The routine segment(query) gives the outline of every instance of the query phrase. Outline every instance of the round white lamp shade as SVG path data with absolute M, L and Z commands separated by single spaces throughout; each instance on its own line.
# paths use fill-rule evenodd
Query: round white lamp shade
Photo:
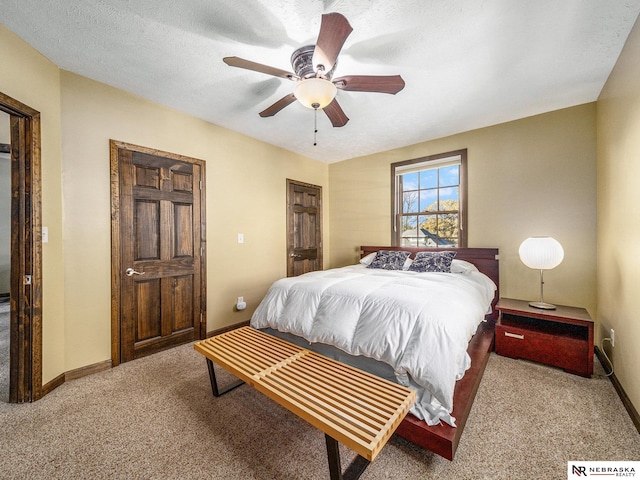
M 553 269 L 561 263 L 564 257 L 564 250 L 560 243 L 552 237 L 531 237 L 522 242 L 519 249 L 519 255 L 522 262 L 529 268 L 543 270 Z
M 320 78 L 309 78 L 297 82 L 294 88 L 294 95 L 299 102 L 308 108 L 315 109 L 322 109 L 331 103 L 336 95 L 337 89 L 333 83 L 327 80 Z

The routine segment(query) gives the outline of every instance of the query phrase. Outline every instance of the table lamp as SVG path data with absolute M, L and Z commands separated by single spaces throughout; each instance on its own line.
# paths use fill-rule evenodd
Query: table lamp
M 522 242 L 519 248 L 519 255 L 521 260 L 527 267 L 540 270 L 540 301 L 530 302 L 529 305 L 536 308 L 552 310 L 557 307 L 552 304 L 544 302 L 543 295 L 543 284 L 544 286 L 543 274 L 544 270 L 553 269 L 561 263 L 564 257 L 564 251 L 560 243 L 552 237 L 531 237 Z

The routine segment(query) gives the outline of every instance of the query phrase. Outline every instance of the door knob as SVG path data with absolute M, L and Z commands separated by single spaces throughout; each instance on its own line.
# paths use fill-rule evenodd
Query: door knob
M 146 273 L 144 272 L 138 272 L 132 268 L 127 268 L 125 272 L 126 275 L 130 277 L 134 275 L 143 275 Z

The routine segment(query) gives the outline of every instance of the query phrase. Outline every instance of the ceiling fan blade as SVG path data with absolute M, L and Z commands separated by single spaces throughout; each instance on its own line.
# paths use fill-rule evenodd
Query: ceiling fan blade
M 338 55 L 346 39 L 353 30 L 348 21 L 344 16 L 338 13 L 331 13 L 322 15 L 321 25 L 312 60 L 314 68 L 317 71 L 320 64 L 325 72 L 329 72 L 333 67 L 336 61 Z
M 405 83 L 400 75 L 388 76 L 349 75 L 333 79 L 333 83 L 339 88 L 346 91 L 375 92 L 381 93 L 396 94 L 404 88 Z
M 273 116 L 281 110 L 296 100 L 296 98 L 292 92 L 279 100 L 269 107 L 263 111 L 258 114 L 262 117 L 266 117 Z
M 240 58 L 235 56 L 233 57 L 224 57 L 223 60 L 227 65 L 259 72 L 278 77 L 285 78 L 291 80 L 297 80 L 298 78 L 294 73 L 273 67 Z
M 345 114 L 341 107 L 335 98 L 334 98 L 332 102 L 327 106 L 323 109 L 325 113 L 332 123 L 333 127 L 340 127 L 345 126 L 349 119 Z

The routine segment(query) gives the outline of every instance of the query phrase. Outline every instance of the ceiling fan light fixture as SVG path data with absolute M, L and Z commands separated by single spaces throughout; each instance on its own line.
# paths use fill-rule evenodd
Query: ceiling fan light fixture
M 333 12 L 322 15 L 319 34 L 315 45 L 305 45 L 295 50 L 291 57 L 291 65 L 295 73 L 236 57 L 224 57 L 224 62 L 228 65 L 294 81 L 293 92 L 289 93 L 259 113 L 260 117 L 271 117 L 297 100 L 307 108 L 313 109 L 316 117 L 319 109 L 323 110 L 334 127 L 343 127 L 349 121 L 336 98 L 337 89 L 353 92 L 375 92 L 395 95 L 405 87 L 405 83 L 400 75 L 348 75 L 333 80 L 333 74 L 336 68 L 339 54 L 347 38 L 353 30 L 347 19 L 339 13 Z
M 306 107 L 312 109 L 322 109 L 331 103 L 335 97 L 337 92 L 336 86 L 331 82 L 322 78 L 310 78 L 301 80 L 294 86 L 294 95 L 298 101 Z

